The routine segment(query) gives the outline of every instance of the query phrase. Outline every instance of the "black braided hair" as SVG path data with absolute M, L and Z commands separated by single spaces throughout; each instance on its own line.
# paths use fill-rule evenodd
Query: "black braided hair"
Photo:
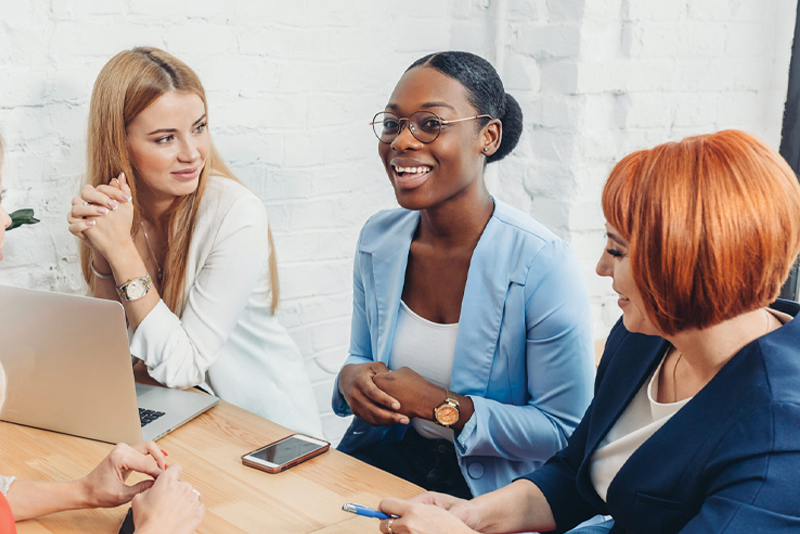
M 505 92 L 502 82 L 494 67 L 486 60 L 472 53 L 461 51 L 445 51 L 427 55 L 414 62 L 405 72 L 416 67 L 430 67 L 456 80 L 466 89 L 468 101 L 476 110 L 478 114 L 488 114 L 502 122 L 502 138 L 500 146 L 496 152 L 487 158 L 487 163 L 501 160 L 515 148 L 521 135 L 523 127 L 522 111 L 516 100 Z M 486 124 L 490 119 L 482 119 L 482 125 Z

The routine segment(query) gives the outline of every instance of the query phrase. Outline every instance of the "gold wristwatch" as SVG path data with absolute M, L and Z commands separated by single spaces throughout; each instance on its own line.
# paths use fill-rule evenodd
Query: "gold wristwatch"
M 145 296 L 152 286 L 152 280 L 150 274 L 148 273 L 143 277 L 130 279 L 120 286 L 115 286 L 120 299 L 129 302 L 139 300 Z
M 434 409 L 434 421 L 438 424 L 445 427 L 449 427 L 458 422 L 460 416 L 458 395 L 448 389 L 446 392 L 446 399 L 441 405 Z

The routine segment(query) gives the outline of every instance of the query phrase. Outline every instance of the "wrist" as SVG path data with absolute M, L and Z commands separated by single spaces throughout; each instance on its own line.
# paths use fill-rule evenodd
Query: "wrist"
M 71 509 L 85 509 L 99 507 L 92 495 L 91 486 L 86 478 L 86 477 L 66 483 L 68 494 L 73 496 L 74 502 L 70 508 Z
M 123 249 L 118 251 L 113 257 L 108 259 L 110 267 L 114 274 L 115 282 L 117 286 L 121 285 L 131 279 L 145 276 L 148 271 L 138 252 L 132 242 Z

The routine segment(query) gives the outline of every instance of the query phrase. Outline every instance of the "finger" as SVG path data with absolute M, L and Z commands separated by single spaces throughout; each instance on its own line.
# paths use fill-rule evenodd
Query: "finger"
M 74 235 L 78 237 L 85 238 L 85 234 L 82 233 L 96 225 L 96 221 L 88 219 L 86 220 L 80 220 L 74 224 L 70 224 L 68 228 L 70 232 Z
M 145 480 L 130 486 L 126 485 L 121 493 L 124 500 L 123 502 L 128 502 L 132 500 L 135 496 L 148 490 L 153 486 L 154 482 L 153 480 Z
M 109 209 L 103 205 L 93 204 L 87 205 L 83 203 L 75 206 L 74 205 L 70 213 L 73 217 L 78 218 L 93 216 L 104 215 L 108 213 Z
M 446 507 L 447 502 L 447 498 L 454 499 L 448 495 L 444 495 L 440 493 L 427 491 L 414 496 L 408 501 L 414 503 L 430 504 L 442 507 Z
M 374 364 L 370 366 L 370 369 L 375 373 L 385 372 L 389 372 L 389 370 L 387 366 L 384 362 L 374 362 Z
M 101 205 L 113 210 L 117 208 L 117 201 L 97 188 L 86 185 L 82 192 L 81 197 L 84 202 L 89 202 L 94 204 Z M 100 186 L 109 191 L 112 189 L 107 186 Z M 117 191 L 120 195 L 122 194 Z
M 127 180 L 127 177 L 124 172 L 120 172 L 119 182 L 121 189 L 127 196 L 129 201 L 132 199 L 132 193 L 130 187 Z
M 110 185 L 101 185 L 97 187 L 98 191 L 119 202 L 127 202 L 128 198 L 126 194 L 118 187 Z
M 170 466 L 163 472 L 162 477 L 168 478 L 174 480 L 178 480 L 182 472 L 182 468 L 179 464 L 175 463 Z
M 120 447 L 118 459 L 118 467 L 123 470 L 130 471 L 135 471 L 146 474 L 155 478 L 162 474 L 162 471 L 157 464 L 154 458 L 130 447 L 126 445 L 124 447 Z
M 391 411 L 368 402 L 355 403 L 351 404 L 351 408 L 354 414 L 368 423 L 377 426 L 383 426 L 397 423 L 402 424 L 407 424 L 410 422 L 408 416 Z
M 391 409 L 395 411 L 399 410 L 402 407 L 399 401 L 382 390 L 371 380 L 361 383 L 357 383 L 362 393 L 374 403 Z
M 156 462 L 159 468 L 163 470 L 167 468 L 167 465 L 165 457 L 166 455 L 163 450 L 158 447 L 153 441 L 141 443 L 135 446 L 134 449 L 143 454 L 149 454 Z
M 378 509 L 381 511 L 390 515 L 402 516 L 408 513 L 414 504 L 408 501 L 395 498 L 387 497 L 380 502 Z

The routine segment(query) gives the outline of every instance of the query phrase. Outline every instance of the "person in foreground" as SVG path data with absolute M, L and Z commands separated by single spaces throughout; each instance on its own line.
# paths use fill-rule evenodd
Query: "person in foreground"
M 484 181 L 485 166 L 510 154 L 522 132 L 522 113 L 514 98 L 505 93 L 500 77 L 487 61 L 470 53 L 449 51 L 430 55 L 415 61 L 401 77 L 385 108 L 373 120 L 380 155 L 400 207 L 375 214 L 362 229 L 354 265 L 354 302 L 350 354 L 339 374 L 332 404 L 337 415 L 356 415 L 338 449 L 427 488 L 467 497 L 492 491 L 539 466 L 563 446 L 590 402 L 594 362 L 588 294 L 576 259 L 569 245 L 526 215 L 491 197 Z
M 193 533 L 202 520 L 205 508 L 190 484 L 177 480 L 182 470 L 178 464 L 168 467 L 165 458 L 166 454 L 152 441 L 132 447 L 119 443 L 94 470 L 81 479 L 68 482 L 50 482 L 18 480 L 14 477 L 0 476 L 0 534 L 16 533 L 14 522 L 61 511 L 87 508 L 114 507 L 133 501 L 132 505 L 137 534 Z M 12 221 L 2 206 L 2 194 L 0 194 L 0 251 L 4 244 L 5 230 Z M 153 478 L 128 486 L 124 482 L 132 472 L 142 473 Z M 0 365 L 0 411 L 5 400 L 6 378 L 4 369 Z M 3 143 L 0 137 L 0 167 L 3 159 Z
M 627 155 L 613 170 L 603 191 L 603 210 L 607 220 L 608 246 L 597 266 L 598 275 L 611 277 L 623 316 L 610 333 L 596 380 L 594 400 L 568 444 L 539 470 L 497 491 L 467 502 L 431 492 L 407 501 L 384 499 L 380 509 L 402 517 L 381 522 L 382 533 L 567 531 L 597 513 L 612 516 L 605 524 L 575 529 L 582 532 L 677 533 L 800 532 L 800 502 L 795 494 L 800 468 L 800 304 L 775 299 L 800 249 L 800 186 L 794 173 L 774 149 L 740 131 L 723 131 Z
M 124 306 L 131 333 L 130 354 L 144 361 L 152 378 L 170 387 L 185 388 L 199 385 L 227 401 L 291 429 L 321 437 L 321 424 L 310 382 L 300 352 L 274 314 L 278 303 L 277 267 L 265 205 L 233 176 L 212 144 L 208 128 L 208 113 L 204 89 L 197 75 L 182 61 L 157 48 L 136 48 L 114 56 L 99 73 L 90 102 L 87 184 L 73 202 L 68 219 L 70 231 L 81 239 L 82 272 L 94 296 L 117 300 Z

